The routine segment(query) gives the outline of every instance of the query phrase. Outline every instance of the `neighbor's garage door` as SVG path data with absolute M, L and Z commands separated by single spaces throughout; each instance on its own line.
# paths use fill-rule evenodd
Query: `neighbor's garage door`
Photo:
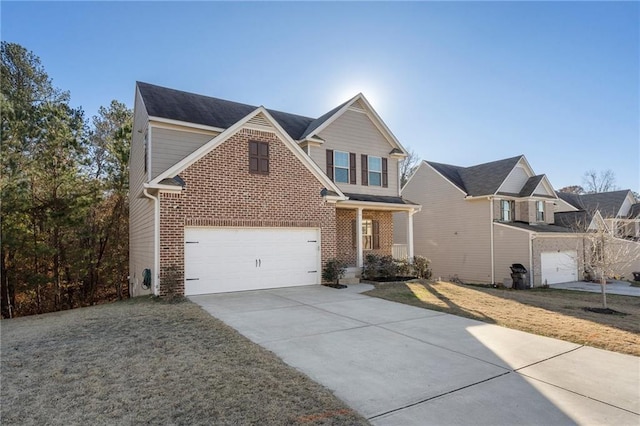
M 314 228 L 195 228 L 185 228 L 185 294 L 190 295 L 306 285 L 320 284 L 320 251 L 319 230 Z
M 560 252 L 545 252 L 541 253 L 542 283 L 552 284 L 559 283 L 577 281 L 577 251 L 562 251 Z

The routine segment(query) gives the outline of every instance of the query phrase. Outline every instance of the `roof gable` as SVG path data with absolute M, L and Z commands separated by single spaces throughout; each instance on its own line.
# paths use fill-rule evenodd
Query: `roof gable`
M 148 184 L 152 187 L 158 184 L 164 180 L 172 178 L 203 157 L 208 153 L 221 144 L 242 128 L 259 128 L 264 131 L 272 131 L 277 134 L 284 143 L 319 181 L 324 184 L 327 189 L 337 194 L 341 198 L 345 198 L 339 189 L 302 150 L 290 137 L 279 124 L 264 107 L 259 107 L 254 110 L 188 156 L 183 159 L 167 170 L 159 175 Z
M 627 190 L 621 190 L 601 193 L 585 194 L 558 193 L 558 196 L 563 200 L 578 209 L 593 212 L 598 211 L 604 219 L 618 216 L 623 205 L 631 195 L 631 191 Z

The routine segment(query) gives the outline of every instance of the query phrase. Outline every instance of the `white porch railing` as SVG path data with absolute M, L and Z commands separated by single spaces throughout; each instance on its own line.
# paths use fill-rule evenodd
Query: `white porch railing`
M 404 260 L 408 259 L 408 249 L 407 244 L 393 244 L 392 247 L 392 257 L 395 259 L 400 260 Z

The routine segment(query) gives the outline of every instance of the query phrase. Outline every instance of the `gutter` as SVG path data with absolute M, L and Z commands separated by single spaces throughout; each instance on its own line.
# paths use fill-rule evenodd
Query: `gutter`
M 148 198 L 154 201 L 154 268 L 152 276 L 152 292 L 155 296 L 159 296 L 159 279 L 160 257 L 159 253 L 160 245 L 159 238 L 160 240 L 160 206 L 159 197 L 151 195 L 148 191 L 148 187 L 143 189 L 143 194 Z

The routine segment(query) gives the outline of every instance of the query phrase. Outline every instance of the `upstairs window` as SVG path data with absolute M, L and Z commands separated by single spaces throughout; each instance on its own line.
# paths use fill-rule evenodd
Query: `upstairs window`
M 338 151 L 334 151 L 334 181 L 338 183 L 349 183 L 349 154 L 345 152 Z
M 514 220 L 515 212 L 515 205 L 514 201 L 510 200 L 500 200 L 501 214 L 501 220 L 506 222 L 510 222 Z
M 367 186 L 377 186 L 388 187 L 388 162 L 387 158 L 364 155 L 361 156 L 362 172 L 362 185 Z
M 267 142 L 251 141 L 249 143 L 249 172 L 253 174 L 269 174 L 269 145 Z
M 545 221 L 544 214 L 544 204 L 546 204 L 542 201 L 536 201 L 536 221 L 541 222 Z
M 368 180 L 370 186 L 382 186 L 382 160 L 380 157 L 368 156 Z
M 339 183 L 343 183 L 356 184 L 356 155 L 357 154 L 331 150 L 326 150 L 326 172 L 328 177 L 333 181 Z

